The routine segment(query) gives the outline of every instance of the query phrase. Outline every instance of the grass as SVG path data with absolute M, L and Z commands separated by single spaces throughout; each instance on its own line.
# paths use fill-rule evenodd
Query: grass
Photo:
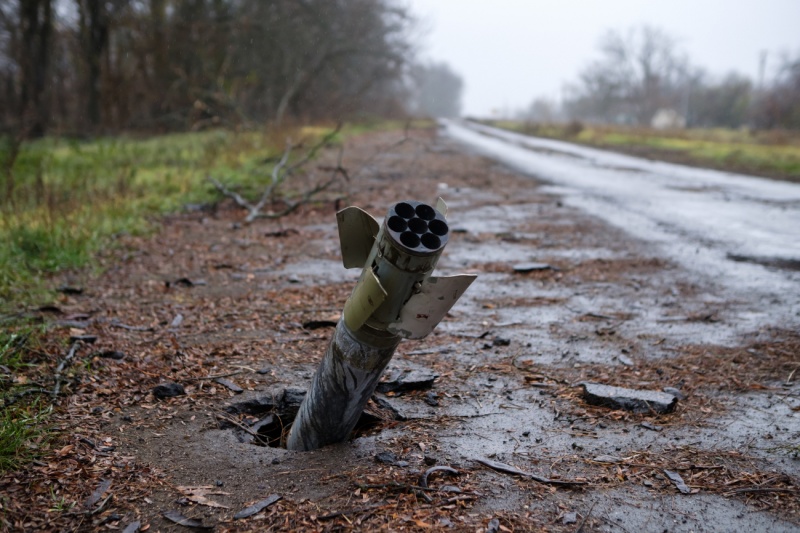
M 49 138 L 22 144 L 15 159 L 10 141 L 0 142 L 0 191 L 0 242 L 7 243 L 0 248 L 0 313 L 44 301 L 50 296 L 43 281 L 50 274 L 84 266 L 97 250 L 113 241 L 119 234 L 140 234 L 152 229 L 154 215 L 175 211 L 187 204 L 200 204 L 218 200 L 218 194 L 205 178 L 209 174 L 228 184 L 234 184 L 237 191 L 245 195 L 261 190 L 272 169 L 276 156 L 283 152 L 287 135 L 293 139 L 316 138 L 328 130 L 324 128 L 307 128 L 288 131 L 239 132 L 219 131 L 166 135 L 142 139 L 120 137 L 83 141 Z
M 800 133 L 784 131 L 763 131 L 711 129 L 657 130 L 640 127 L 585 125 L 577 122 L 566 124 L 545 124 L 504 121 L 496 121 L 493 125 L 527 134 L 569 141 L 596 147 L 607 148 L 658 159 L 800 182 Z
M 28 406 L 13 406 L 5 408 L 0 413 L 0 473 L 16 470 L 29 461 L 37 457 L 47 435 L 46 421 L 51 411 L 51 407 L 43 407 L 38 403 Z
M 85 267 L 100 248 L 112 246 L 119 235 L 145 233 L 157 228 L 158 215 L 179 210 L 188 204 L 203 204 L 220 200 L 219 192 L 206 179 L 211 175 L 245 197 L 257 197 L 268 182 L 273 166 L 285 150 L 287 136 L 307 149 L 330 131 L 326 126 L 243 132 L 217 131 L 164 135 L 147 138 L 116 137 L 85 141 L 51 138 L 15 145 L 10 138 L 0 138 L 0 348 L 0 473 L 13 471 L 41 454 L 51 433 L 46 424 L 52 409 L 47 397 L 24 393 L 42 390 L 37 375 L 50 380 L 52 361 L 45 341 L 54 337 L 45 325 L 33 326 L 16 317 L 28 307 L 46 304 L 55 298 L 48 281 L 56 273 Z M 379 122 L 346 128 L 333 142 L 341 142 L 341 136 L 362 134 L 374 130 L 403 128 L 406 124 Z M 54 509 L 63 509 L 66 504 L 54 497 Z M 303 156 L 303 147 L 292 151 L 293 159 Z
M 26 405 L 19 403 L 6 404 L 7 400 L 13 398 L 21 390 L 25 390 L 28 380 L 25 372 L 33 370 L 39 365 L 34 359 L 41 348 L 40 343 L 45 332 L 44 327 L 38 326 L 23 325 L 15 327 L 10 327 L 0 331 L 0 400 L 2 407 L 0 414 L 0 473 L 16 469 L 28 461 L 36 457 L 43 447 L 47 432 L 46 422 L 51 410 L 50 406 L 36 400 Z

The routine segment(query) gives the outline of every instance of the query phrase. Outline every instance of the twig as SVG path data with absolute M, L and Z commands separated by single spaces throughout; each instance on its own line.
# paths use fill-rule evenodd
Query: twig
M 791 493 L 795 493 L 800 492 L 800 489 L 794 488 L 770 487 L 749 487 L 745 488 L 737 489 L 729 491 L 728 490 L 728 494 L 755 493 L 768 493 L 772 492 Z
M 54 388 L 51 394 L 54 401 L 57 397 L 61 388 L 61 374 L 68 364 L 70 364 L 77 350 L 83 343 L 79 340 L 73 343 L 66 357 L 59 364 L 55 371 L 54 380 Z
M 244 371 L 243 370 L 239 370 L 231 372 L 222 374 L 211 375 L 202 377 L 187 378 L 183 381 L 195 381 L 212 380 L 220 378 L 228 377 L 240 374 Z
M 22 398 L 30 394 L 37 393 L 48 393 L 52 392 L 44 388 L 39 387 L 37 388 L 29 388 L 19 392 L 15 394 L 5 398 L 3 404 L 5 408 L 15 403 Z
M 317 517 L 317 520 L 323 521 L 328 520 L 342 516 L 346 515 L 353 514 L 374 510 L 382 507 L 386 507 L 391 504 L 380 503 L 382 504 L 375 504 L 353 509 L 337 511 L 324 515 Z
M 570 481 L 556 480 L 539 476 L 530 472 L 526 472 L 509 465 L 483 458 L 475 458 L 474 460 L 496 471 L 512 475 L 516 475 L 528 478 L 540 483 L 561 486 L 569 486 L 584 485 L 588 483 L 582 481 Z
M 267 446 L 268 442 L 264 440 L 263 436 L 261 435 L 234 419 L 218 413 L 215 413 L 215 418 L 223 420 L 234 425 L 240 429 L 244 431 L 258 440 L 259 442 L 265 446 Z
M 149 331 L 153 331 L 154 327 L 144 326 L 133 326 L 122 323 L 116 320 L 114 320 L 109 323 L 110 327 L 115 327 L 131 331 L 141 331 L 145 332 Z
M 584 527 L 586 522 L 591 514 L 591 513 L 593 509 L 596 504 L 596 502 L 594 502 L 587 513 L 586 514 L 583 518 L 576 531 L 576 533 L 582 533 Z
M 448 466 L 440 466 L 442 465 L 432 467 L 425 471 L 420 477 L 419 481 L 419 485 L 424 488 L 428 488 L 428 478 L 432 473 L 437 472 L 444 472 L 450 475 L 458 475 L 461 473 L 456 470 Z
M 287 146 L 281 158 L 273 168 L 271 175 L 271 181 L 268 187 L 264 191 L 258 203 L 250 208 L 251 211 L 246 220 L 247 222 L 251 222 L 260 211 L 265 206 L 268 199 L 270 199 L 274 191 L 285 179 L 291 171 L 291 169 L 287 170 L 282 177 L 280 172 L 285 166 L 288 160 L 290 154 L 293 147 L 290 139 L 287 139 Z

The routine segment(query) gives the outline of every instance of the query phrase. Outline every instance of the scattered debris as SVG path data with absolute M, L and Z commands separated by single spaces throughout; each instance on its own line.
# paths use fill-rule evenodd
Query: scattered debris
M 54 376 L 54 387 L 51 393 L 53 399 L 57 399 L 61 386 L 61 375 L 64 370 L 72 361 L 78 349 L 82 343 L 79 339 L 73 342 L 73 343 L 66 357 L 60 362 L 55 371 Z
M 459 475 L 460 472 L 451 467 L 447 466 L 433 466 L 425 471 L 420 477 L 419 481 L 419 485 L 424 488 L 428 488 L 428 479 L 430 475 L 437 472 L 441 472 L 445 473 L 449 475 Z
M 670 394 L 674 396 L 679 400 L 684 400 L 688 397 L 685 394 L 678 389 L 673 387 L 664 387 L 666 388 L 662 388 L 663 392 Z
M 380 463 L 393 465 L 397 462 L 398 458 L 394 453 L 387 451 L 376 453 L 375 457 L 376 461 Z
M 434 382 L 439 376 L 436 374 L 414 370 L 404 375 L 400 374 L 378 384 L 376 391 L 381 393 L 394 392 L 404 392 L 418 390 L 425 390 L 429 389 L 433 386 Z
M 371 399 L 373 403 L 385 413 L 388 413 L 389 417 L 383 415 L 382 419 L 390 419 L 400 421 L 406 421 L 407 417 L 396 408 L 387 400 L 385 398 L 381 397 L 376 394 Z M 369 403 L 365 411 L 369 410 Z
M 180 384 L 173 382 L 156 385 L 152 390 L 154 398 L 161 400 L 168 398 L 184 395 L 186 394 L 184 387 Z
M 544 263 L 522 263 L 514 266 L 513 268 L 514 272 L 521 273 L 527 273 L 535 271 L 555 270 L 551 265 Z
M 79 341 L 88 344 L 92 344 L 96 342 L 98 337 L 95 335 L 89 335 L 81 333 L 75 334 L 70 335 L 70 342 L 77 342 Z
M 620 363 L 626 366 L 634 366 L 634 362 L 628 357 L 624 355 L 620 355 L 619 354 L 618 359 Z
M 282 499 L 282 496 L 274 494 L 238 512 L 234 515 L 234 519 L 241 519 L 249 517 L 259 512 Z
M 171 510 L 163 512 L 163 516 L 176 524 L 187 527 L 206 530 L 210 530 L 214 528 L 214 526 L 203 525 L 202 521 L 185 517 L 185 516 L 178 511 Z
M 237 394 L 244 392 L 244 389 L 235 383 L 230 380 L 225 378 L 220 377 L 213 380 L 213 381 L 218 384 L 222 385 L 233 392 Z
M 310 320 L 302 324 L 303 329 L 310 330 L 332 327 L 337 327 L 337 321 L 327 320 Z
M 656 425 L 653 424 L 649 422 L 643 422 L 638 425 L 642 428 L 657 432 L 661 432 L 663 429 L 663 427 Z
M 665 475 L 669 478 L 680 492 L 684 494 L 689 494 L 693 491 L 686 485 L 682 477 L 676 472 L 664 469 L 663 471 Z
M 567 525 L 577 523 L 577 513 L 575 512 L 569 512 L 564 515 L 562 519 L 562 523 L 563 525 Z
M 500 529 L 500 523 L 499 519 L 495 518 L 491 519 L 493 520 L 490 520 L 487 526 L 486 533 L 499 533 Z
M 207 496 L 212 495 L 226 495 L 230 493 L 221 491 L 216 487 L 208 485 L 203 486 L 176 486 L 177 490 L 182 494 L 190 501 L 202 505 L 216 508 L 229 509 L 229 507 L 209 499 Z
M 121 360 L 125 358 L 125 353 L 120 351 L 114 350 L 104 350 L 106 351 L 97 352 L 92 355 L 95 356 L 108 359 L 117 360 Z
M 424 402 L 428 405 L 432 407 L 437 407 L 440 405 L 439 400 L 439 395 L 435 392 L 431 391 L 426 394 L 424 398 Z
M 153 327 L 143 326 L 132 326 L 127 324 L 121 323 L 119 320 L 115 319 L 108 323 L 110 326 L 131 331 L 140 331 L 144 332 L 153 331 L 154 329 Z
M 631 411 L 637 413 L 651 413 L 664 414 L 674 411 L 679 398 L 670 394 L 657 391 L 636 390 L 588 382 L 582 382 L 584 399 L 588 404 Z
M 182 323 L 184 319 L 183 315 L 179 313 L 174 317 L 170 325 L 171 328 L 175 328 L 179 327 Z
M 606 463 L 613 463 L 611 464 L 622 463 L 623 459 L 615 456 L 609 455 L 601 455 L 594 458 L 593 460 L 597 462 Z
M 277 230 L 263 233 L 265 237 L 287 237 L 291 235 L 296 235 L 300 233 L 298 229 L 292 228 L 287 228 L 285 229 Z
M 511 342 L 510 339 L 497 336 L 494 336 L 491 343 L 487 343 L 483 345 L 483 349 L 490 349 L 494 347 L 503 346 L 509 346 Z
M 137 533 L 140 529 L 141 526 L 141 522 L 137 520 L 128 524 L 123 530 L 122 533 Z
M 516 475 L 529 478 L 539 483 L 560 486 L 568 486 L 585 485 L 586 481 L 574 481 L 556 480 L 542 477 L 532 473 L 523 471 L 510 465 L 485 458 L 476 458 L 474 460 L 496 471 L 512 475 Z
M 62 285 L 55 289 L 58 292 L 67 295 L 79 295 L 83 294 L 84 290 L 83 288 L 66 285 Z
M 207 281 L 203 279 L 192 280 L 187 277 L 182 277 L 172 282 L 166 280 L 165 285 L 168 288 L 172 286 L 180 286 L 185 287 L 202 286 L 207 285 Z
M 111 479 L 103 479 L 98 486 L 87 499 L 84 504 L 84 508 L 88 510 L 92 508 L 102 497 L 105 493 L 111 486 Z

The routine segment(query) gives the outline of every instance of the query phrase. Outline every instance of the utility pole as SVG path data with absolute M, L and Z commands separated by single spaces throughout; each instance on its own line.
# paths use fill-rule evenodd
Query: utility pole
M 435 208 L 421 202 L 411 201 L 399 202 L 390 209 L 382 225 L 366 212 L 356 207 L 349 207 L 336 214 L 344 268 L 363 267 L 359 281 L 345 304 L 342 316 L 290 431 L 287 441 L 287 449 L 301 451 L 312 450 L 347 439 L 376 387 L 382 373 L 403 338 L 421 339 L 431 332 L 474 280 L 474 275 L 435 277 L 430 276 L 448 240 L 450 232 L 446 219 L 446 206 L 440 198 Z

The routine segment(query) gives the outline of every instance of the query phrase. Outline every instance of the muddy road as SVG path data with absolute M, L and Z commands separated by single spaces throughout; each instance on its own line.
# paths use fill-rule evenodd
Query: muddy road
M 327 201 L 288 218 L 242 225 L 243 213 L 227 203 L 169 218 L 154 238 L 122 238 L 122 250 L 107 255 L 105 275 L 75 274 L 87 291 L 64 299 L 63 311 L 91 315 L 88 332 L 98 334 L 97 349 L 124 352 L 122 360 L 95 358 L 92 378 L 76 386 L 63 423 L 81 424 L 67 458 L 95 456 L 95 470 L 76 499 L 87 498 L 100 478 L 112 480 L 110 505 L 84 520 L 83 528 L 123 527 L 137 520 L 151 531 L 184 530 L 163 517 L 173 510 L 222 531 L 274 530 L 637 531 L 800 531 L 800 292 L 798 282 L 800 187 L 755 194 L 746 178 L 686 174 L 652 183 L 632 161 L 600 162 L 551 147 L 522 147 L 523 141 L 449 124 L 438 130 L 380 133 L 347 141 L 344 160 L 353 178 Z M 453 234 L 437 269 L 440 274 L 475 273 L 480 276 L 436 331 L 426 340 L 402 343 L 353 441 L 313 452 L 290 452 L 279 446 L 297 398 L 307 386 L 358 273 L 341 267 L 335 222 L 337 197 L 381 217 L 392 203 L 406 198 L 434 202 L 438 195 L 447 200 Z M 635 412 L 587 403 L 582 381 L 671 394 L 680 398 L 671 413 Z M 275 493 L 283 498 L 250 517 L 234 520 L 234 513 Z M 552 481 L 579 483 L 570 487 L 492 469 L 485 460 L 499 462 Z M 153 397 L 153 386 L 169 382 L 181 384 L 187 394 L 161 400 Z M 101 457 L 80 438 L 115 447 Z M 423 489 L 420 476 L 435 465 L 453 468 L 432 471 Z M 747 205 L 741 219 L 734 202 Z

